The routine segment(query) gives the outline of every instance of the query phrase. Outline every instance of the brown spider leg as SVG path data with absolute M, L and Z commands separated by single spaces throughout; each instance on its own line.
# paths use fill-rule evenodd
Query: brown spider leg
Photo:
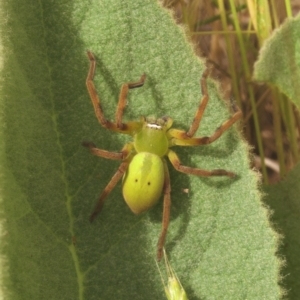
M 90 220 L 92 223 L 96 216 L 101 212 L 105 199 L 115 186 L 119 180 L 120 180 L 124 173 L 127 169 L 130 162 L 129 154 L 130 154 L 133 148 L 133 143 L 127 143 L 120 152 L 111 152 L 97 148 L 94 143 L 90 142 L 83 142 L 82 145 L 88 148 L 92 154 L 108 159 L 117 160 L 122 160 L 127 159 L 122 162 L 117 171 L 113 176 L 110 181 L 104 189 L 90 217 Z
M 196 113 L 193 120 L 192 124 L 187 132 L 182 130 L 172 129 L 169 130 L 169 134 L 179 140 L 183 140 L 192 138 L 198 129 L 204 112 L 208 102 L 209 98 L 207 83 L 207 79 L 210 70 L 206 69 L 203 74 L 200 82 L 202 95 L 203 95 Z M 203 144 L 207 144 L 211 143 L 221 136 L 227 129 L 239 119 L 241 118 L 242 114 L 238 107 L 234 103 L 233 105 L 234 111 L 234 115 L 220 126 L 211 137 L 205 137 L 201 139 L 201 143 L 191 144 L 181 144 L 186 142 L 182 141 L 182 143 L 174 143 L 177 145 L 198 145 L 205 141 Z M 210 141 L 206 142 L 207 138 Z M 201 138 L 196 138 L 199 140 Z
M 133 148 L 133 144 L 131 143 L 127 143 L 120 152 L 112 152 L 105 150 L 97 148 L 96 147 L 94 143 L 90 142 L 82 142 L 82 146 L 83 146 L 89 149 L 92 154 L 94 155 L 108 159 L 115 160 L 121 160 L 126 158 Z
M 93 222 L 97 215 L 101 212 L 105 199 L 113 189 L 117 183 L 122 177 L 123 175 L 126 171 L 130 162 L 130 161 L 125 160 L 127 161 L 122 162 L 117 171 L 113 176 L 107 185 L 104 189 L 100 196 L 92 213 L 90 216 L 90 222 Z
M 184 173 L 199 176 L 205 177 L 216 176 L 222 176 L 235 177 L 235 173 L 227 171 L 222 169 L 206 170 L 185 166 L 181 164 L 180 160 L 175 152 L 171 150 L 169 150 L 167 155 L 170 161 L 176 170 Z
M 115 130 L 116 128 L 115 124 L 105 119 L 101 106 L 99 98 L 93 81 L 95 73 L 96 65 L 96 60 L 93 53 L 89 51 L 87 51 L 87 55 L 89 59 L 90 63 L 90 66 L 88 74 L 86 80 L 86 84 L 94 109 L 96 116 L 100 124 L 104 127 L 110 129 Z
M 162 224 L 162 228 L 160 236 L 158 241 L 157 248 L 157 260 L 160 261 L 162 257 L 163 252 L 163 248 L 164 246 L 168 228 L 169 224 L 170 215 L 171 199 L 170 195 L 171 191 L 170 178 L 168 168 L 165 161 L 164 162 L 164 173 L 165 177 L 164 182 L 164 189 L 163 187 L 164 194 L 163 215 Z
M 188 131 L 183 133 L 183 138 L 189 138 L 193 136 L 198 129 L 201 120 L 206 107 L 209 99 L 209 97 L 207 85 L 207 78 L 209 74 L 210 69 L 206 69 L 203 73 L 200 81 L 202 97 L 196 113 L 194 117 L 193 121 Z
M 183 137 L 185 133 L 184 131 L 175 129 L 171 129 L 167 132 L 173 137 L 172 141 L 172 145 L 187 146 L 205 145 L 213 142 L 216 140 L 228 129 L 238 120 L 241 118 L 242 114 L 240 110 L 238 109 L 234 114 L 219 127 L 216 130 L 211 136 L 201 137 L 197 138 L 197 137 L 187 139 Z
M 203 73 L 200 82 L 202 97 L 192 123 L 188 131 L 180 131 L 180 138 L 184 139 L 193 137 L 193 136 L 198 129 L 204 112 L 208 102 L 209 98 L 207 83 L 207 78 L 209 74 L 210 70 L 207 68 Z
M 123 97 L 124 93 L 127 95 L 126 88 L 123 93 L 123 87 L 122 88 L 117 109 L 116 116 L 116 123 L 111 122 L 105 118 L 97 92 L 93 81 L 95 73 L 96 65 L 96 61 L 95 57 L 93 53 L 89 51 L 86 52 L 90 62 L 90 66 L 88 74 L 86 80 L 86 85 L 93 105 L 96 116 L 100 124 L 105 128 L 115 131 L 127 134 L 131 134 L 134 130 L 140 126 L 140 122 L 130 122 L 126 124 L 122 124 L 121 120 L 123 112 L 126 102 L 126 95 L 124 100 Z M 144 85 L 143 84 L 143 80 L 145 80 L 145 75 L 143 75 L 139 81 L 135 83 L 129 83 L 128 88 L 132 88 Z M 120 123 L 121 125 L 122 128 L 120 128 Z
M 117 128 L 123 129 L 124 128 L 124 124 L 122 122 L 123 113 L 126 105 L 127 100 L 127 96 L 129 89 L 131 89 L 143 86 L 147 75 L 143 74 L 140 79 L 139 81 L 135 82 L 126 83 L 122 85 L 120 93 L 119 98 L 118 104 L 115 116 Z

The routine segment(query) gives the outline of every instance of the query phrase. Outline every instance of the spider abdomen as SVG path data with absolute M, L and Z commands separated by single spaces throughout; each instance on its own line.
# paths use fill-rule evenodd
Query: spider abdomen
M 140 152 L 134 156 L 123 178 L 123 195 L 127 204 L 135 214 L 139 214 L 147 210 L 156 204 L 160 197 L 161 196 L 164 183 L 164 165 L 162 159 L 157 155 L 146 152 Z

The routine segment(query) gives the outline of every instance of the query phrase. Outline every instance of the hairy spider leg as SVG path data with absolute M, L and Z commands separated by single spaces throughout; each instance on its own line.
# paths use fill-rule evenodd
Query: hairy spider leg
M 88 148 L 92 154 L 101 157 L 108 159 L 115 160 L 123 160 L 123 161 L 116 172 L 113 176 L 110 181 L 104 189 L 100 196 L 90 217 L 91 223 L 101 211 L 105 200 L 108 195 L 109 194 L 126 171 L 130 163 L 131 159 L 130 153 L 133 148 L 133 143 L 127 143 L 120 152 L 111 152 L 97 148 L 93 143 L 89 142 L 83 142 L 82 145 Z
M 240 110 L 236 106 L 236 110 L 234 114 L 219 127 L 215 131 L 211 136 L 201 137 L 197 137 L 185 138 L 186 132 L 182 130 L 175 129 L 171 129 L 167 132 L 172 138 L 171 145 L 184 146 L 193 146 L 206 145 L 211 143 L 218 139 L 224 132 L 232 126 L 235 122 L 241 118 L 242 114 Z M 235 175 L 234 173 L 222 169 L 210 170 L 203 170 L 198 168 L 194 168 L 182 165 L 177 155 L 174 151 L 170 150 L 167 155 L 170 161 L 176 170 L 181 172 L 198 176 L 208 177 L 211 176 L 223 176 L 234 177 Z
M 197 168 L 190 167 L 182 165 L 180 160 L 175 152 L 171 150 L 169 150 L 167 155 L 171 163 L 176 170 L 180 172 L 192 175 L 200 176 L 205 177 L 218 176 L 222 176 L 235 177 L 235 173 L 224 170 L 223 169 L 205 170 Z
M 168 228 L 169 224 L 170 214 L 171 201 L 171 197 L 170 195 L 171 191 L 170 178 L 168 168 L 165 160 L 163 160 L 164 166 L 164 168 L 165 178 L 163 191 L 164 195 L 163 210 L 162 227 L 160 236 L 157 245 L 157 260 L 160 261 L 162 257 L 163 252 L 163 248 L 164 246 Z
M 202 97 L 195 115 L 191 125 L 188 131 L 181 130 L 175 129 L 171 129 L 167 132 L 174 138 L 174 145 L 189 146 L 208 144 L 212 143 L 214 141 L 222 135 L 224 131 L 225 131 L 234 124 L 237 120 L 241 118 L 242 114 L 239 108 L 235 105 L 233 105 L 234 113 L 232 116 L 219 127 L 218 127 L 213 135 L 209 137 L 197 138 L 192 139 L 194 135 L 198 129 L 209 99 L 208 89 L 207 84 L 207 80 L 210 70 L 207 68 L 203 73 L 200 82 Z
M 127 99 L 128 90 L 131 89 L 143 86 L 146 78 L 145 74 L 142 75 L 139 81 L 136 82 L 126 83 L 122 85 L 117 108 L 115 116 L 115 122 L 111 122 L 105 118 L 101 105 L 100 99 L 98 95 L 93 81 L 95 73 L 96 65 L 96 61 L 95 57 L 93 53 L 87 50 L 87 55 L 90 62 L 90 66 L 88 74 L 86 80 L 86 85 L 93 105 L 96 116 L 99 122 L 103 127 L 114 131 L 123 133 L 127 134 L 131 134 L 136 129 L 140 127 L 140 122 L 134 122 L 122 123 L 123 112 L 125 108 Z
M 101 212 L 104 202 L 106 198 L 113 189 L 117 183 L 123 176 L 123 175 L 126 171 L 130 162 L 131 161 L 123 161 L 119 167 L 117 171 L 113 176 L 107 185 L 104 189 L 100 196 L 92 213 L 90 216 L 90 222 L 93 222 L 97 215 Z
M 198 129 L 204 112 L 208 102 L 209 98 L 207 84 L 207 78 L 209 74 L 210 69 L 206 69 L 203 73 L 200 82 L 202 97 L 192 123 L 188 131 L 183 133 L 184 134 L 183 138 L 189 138 L 193 137 L 195 133 Z
M 122 123 L 123 114 L 127 101 L 127 97 L 129 89 L 131 89 L 143 86 L 147 75 L 143 74 L 140 79 L 139 81 L 135 82 L 126 83 L 122 85 L 120 93 L 119 98 L 118 104 L 115 116 L 117 128 L 123 129 L 125 124 Z
M 172 145 L 185 146 L 190 146 L 205 145 L 210 144 L 216 140 L 228 129 L 238 120 L 241 118 L 242 114 L 240 110 L 237 110 L 233 115 L 220 126 L 219 126 L 211 136 L 200 137 L 184 138 L 185 133 L 186 132 L 181 130 L 175 129 L 169 129 L 168 134 L 173 137 L 172 141 Z
M 125 145 L 121 151 L 122 152 L 113 152 L 97 148 L 95 144 L 91 142 L 82 142 L 82 146 L 88 148 L 93 155 L 101 157 L 108 159 L 115 160 L 122 160 L 126 158 L 134 147 L 133 144 L 134 143 L 129 143 L 125 144 Z

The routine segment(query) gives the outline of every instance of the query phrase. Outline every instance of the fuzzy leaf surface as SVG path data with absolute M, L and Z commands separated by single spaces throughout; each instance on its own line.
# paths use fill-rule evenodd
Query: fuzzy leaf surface
M 286 20 L 283 25 L 279 27 L 265 43 L 260 52 L 259 58 L 255 65 L 254 72 L 254 79 L 258 81 L 268 82 L 278 87 L 280 91 L 287 95 L 299 109 L 300 107 L 299 87 L 300 77 L 300 43 L 299 39 L 300 25 L 300 16 Z
M 1 190 L 2 204 L 1 223 L 7 233 L 3 238 L 1 260 L 9 267 L 2 284 L 8 299 L 90 299 L 164 299 L 164 291 L 155 262 L 156 246 L 161 227 L 162 201 L 150 211 L 140 216 L 133 215 L 122 199 L 120 183 L 108 197 L 101 214 L 94 223 L 90 225 L 88 218 L 100 193 L 118 168 L 119 162 L 94 157 L 80 145 L 82 141 L 92 141 L 100 148 L 116 152 L 122 148 L 128 137 L 105 130 L 97 121 L 84 84 L 89 65 L 86 55 L 87 48 L 95 53 L 98 65 L 95 82 L 107 119 L 114 118 L 120 86 L 124 82 L 137 80 L 144 72 L 148 75 L 144 87 L 130 91 L 124 121 L 150 115 L 163 116 L 168 115 L 174 119 L 174 127 L 188 129 L 192 121 L 201 97 L 199 81 L 205 65 L 194 54 L 181 29 L 173 21 L 170 14 L 153 1 L 135 0 L 55 1 L 12 0 L 2 3 L 3 69 L 1 73 Z M 279 263 L 275 255 L 277 238 L 269 224 L 266 211 L 261 205 L 256 176 L 249 168 L 247 148 L 234 126 L 212 145 L 192 148 L 174 148 L 185 165 L 207 169 L 226 169 L 237 173 L 237 178 L 201 178 L 178 173 L 169 163 L 172 188 L 172 203 L 170 229 L 167 237 L 166 248 L 170 260 L 190 299 L 278 299 L 280 291 L 277 282 Z M 217 127 L 231 115 L 219 94 L 217 84 L 209 80 L 210 100 L 197 135 L 211 135 Z
M 266 192 L 265 203 L 271 208 L 273 212 L 271 220 L 276 228 L 282 236 L 282 241 L 279 250 L 279 255 L 285 259 L 285 265 L 281 273 L 282 279 L 281 283 L 287 292 L 287 299 L 294 300 L 298 299 L 300 294 L 300 257 L 299 259 L 300 245 L 299 235 L 300 229 L 299 219 L 300 217 L 300 188 L 299 184 L 300 178 L 300 165 L 298 164 L 287 176 L 287 178 L 280 183 L 272 186 L 264 186 L 264 191 Z

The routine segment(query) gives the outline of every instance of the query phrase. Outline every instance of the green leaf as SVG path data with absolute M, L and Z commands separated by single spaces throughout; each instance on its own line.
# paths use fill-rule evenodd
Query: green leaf
M 80 145 L 83 140 L 93 141 L 98 147 L 113 151 L 120 150 L 128 137 L 105 130 L 97 122 L 84 84 L 89 65 L 86 55 L 87 48 L 94 52 L 98 62 L 95 82 L 106 117 L 113 120 L 120 86 L 123 82 L 137 80 L 144 71 L 148 76 L 144 87 L 130 91 L 124 120 L 138 119 L 141 115 L 172 116 L 176 128 L 189 129 L 201 97 L 199 81 L 205 65 L 194 54 L 181 29 L 173 21 L 170 14 L 153 1 L 136 0 L 120 1 L 47 1 L 13 0 L 2 3 L 1 31 L 3 36 L 4 65 L 1 74 L 1 186 L 2 208 L 1 223 L 6 233 L 2 238 L 2 263 L 9 267 L 2 284 L 7 299 L 107 299 L 164 299 L 164 290 L 155 264 L 156 246 L 161 227 L 162 201 L 150 211 L 140 216 L 133 215 L 122 199 L 120 183 L 110 194 L 99 217 L 92 225 L 87 220 L 100 193 L 119 166 L 119 162 L 106 160 L 93 156 Z M 280 290 L 277 284 L 279 261 L 275 254 L 278 239 L 269 224 L 266 210 L 261 205 L 257 188 L 257 176 L 249 169 L 248 148 L 240 138 L 236 129 L 232 128 L 210 146 L 190 148 L 178 147 L 174 148 L 184 164 L 205 169 L 226 169 L 237 173 L 236 179 L 222 178 L 200 178 L 177 173 L 170 165 L 172 189 L 172 203 L 170 228 L 167 238 L 166 247 L 170 260 L 190 299 L 279 299 Z M 209 84 L 210 100 L 197 135 L 209 135 L 231 115 L 219 95 L 217 85 L 210 79 Z
M 299 86 L 300 78 L 300 43 L 299 39 L 300 25 L 300 15 L 294 18 L 287 19 L 282 26 L 275 30 L 271 37 L 264 44 L 260 51 L 259 58 L 254 67 L 254 80 L 268 82 L 275 85 L 295 103 L 298 108 L 300 108 Z
M 299 184 L 300 180 L 300 164 L 298 164 L 288 175 L 286 179 L 282 182 L 273 186 L 264 186 L 264 189 L 267 195 L 264 200 L 269 207 L 273 210 L 272 219 L 271 219 L 276 228 L 283 237 L 278 253 L 280 256 L 285 258 L 285 266 L 281 272 L 282 280 L 281 284 L 282 284 L 287 292 L 287 299 L 294 300 L 298 299 L 300 294 L 300 259 L 299 255 L 300 251 L 299 235 L 300 229 L 300 225 L 299 221 L 300 217 L 300 201 L 299 197 L 300 193 L 300 188 Z

